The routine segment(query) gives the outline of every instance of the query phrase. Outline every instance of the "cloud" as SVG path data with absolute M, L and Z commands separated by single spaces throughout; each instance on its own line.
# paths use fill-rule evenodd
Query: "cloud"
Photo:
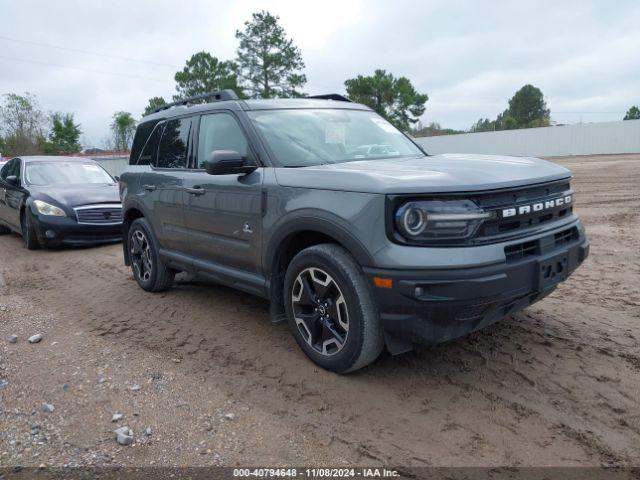
M 234 58 L 237 43 L 234 34 L 255 11 L 266 9 L 281 17 L 281 24 L 302 50 L 305 62 L 309 93 L 344 92 L 344 79 L 380 68 L 409 77 L 419 91 L 429 93 L 424 122 L 437 121 L 445 127 L 467 128 L 480 117 L 493 117 L 506 108 L 509 97 L 523 84 L 532 83 L 543 90 L 554 119 L 561 122 L 618 120 L 630 105 L 640 103 L 640 61 L 636 51 L 640 41 L 640 3 L 622 0 L 613 5 L 595 0 L 519 2 L 432 1 L 424 2 L 371 0 L 307 2 L 281 0 L 232 2 L 192 0 L 188 2 L 147 0 L 98 2 L 26 0 L 0 3 L 0 18 L 4 19 L 0 39 L 0 93 L 29 91 L 37 95 L 44 109 L 73 112 L 82 125 L 85 142 L 99 145 L 108 133 L 112 114 L 123 109 L 139 117 L 149 97 L 161 95 L 169 99 L 174 92 L 173 75 L 195 51 L 205 50 L 222 59 Z M 98 53 L 92 54 L 7 40 L 16 39 Z

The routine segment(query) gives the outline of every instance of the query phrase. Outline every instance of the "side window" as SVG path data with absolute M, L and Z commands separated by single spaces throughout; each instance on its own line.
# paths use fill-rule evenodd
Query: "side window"
M 155 164 L 155 160 L 158 149 L 159 140 L 165 123 L 160 123 L 155 126 L 153 131 L 149 137 L 137 161 L 136 165 L 146 165 Z
M 142 150 L 154 128 L 158 122 L 157 120 L 142 123 L 137 127 L 130 153 L 130 165 L 138 164 L 139 158 Z
M 230 150 L 237 151 L 243 157 L 247 158 L 248 144 L 246 138 L 236 120 L 232 115 L 225 113 L 219 113 L 215 114 L 207 115 L 201 117 L 199 132 L 197 161 L 199 168 L 204 168 L 204 163 L 214 150 Z
M 191 118 L 184 118 L 167 121 L 161 136 L 156 164 L 157 168 L 186 168 L 187 162 L 190 127 L 192 122 Z

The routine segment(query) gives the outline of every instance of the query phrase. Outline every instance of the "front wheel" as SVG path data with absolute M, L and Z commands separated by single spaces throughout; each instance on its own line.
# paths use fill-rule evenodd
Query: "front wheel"
M 383 349 L 383 335 L 378 313 L 371 292 L 361 268 L 346 250 L 335 244 L 323 244 L 310 247 L 300 252 L 289 265 L 285 278 L 285 304 L 290 328 L 298 344 L 308 357 L 323 368 L 340 373 L 346 373 L 362 368 L 375 360 Z
M 157 292 L 165 290 L 170 287 L 174 280 L 175 272 L 167 267 L 161 259 L 159 255 L 159 249 L 147 220 L 143 218 L 139 218 L 132 223 L 129 229 L 127 239 L 133 275 L 140 287 L 147 291 L 153 292 Z
M 35 250 L 40 248 L 40 244 L 37 237 L 35 229 L 32 222 L 29 218 L 28 212 L 23 211 L 21 218 L 21 230 L 22 236 L 25 246 L 29 250 Z

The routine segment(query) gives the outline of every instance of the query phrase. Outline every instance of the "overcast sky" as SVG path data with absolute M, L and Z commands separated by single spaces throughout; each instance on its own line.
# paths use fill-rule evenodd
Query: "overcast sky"
M 301 50 L 306 63 L 307 93 L 344 92 L 343 80 L 381 68 L 409 78 L 418 90 L 429 95 L 423 122 L 437 121 L 444 127 L 466 129 L 480 117 L 493 118 L 507 107 L 507 101 L 520 86 L 529 82 L 543 90 L 554 121 L 561 123 L 618 120 L 632 104 L 640 104 L 640 1 L 421 1 L 325 0 L 321 2 L 295 1 L 168 1 L 0 0 L 0 93 L 29 91 L 37 96 L 44 111 L 73 112 L 82 125 L 84 146 L 104 144 L 113 111 L 126 110 L 139 119 L 149 97 L 161 95 L 169 99 L 175 91 L 173 76 L 191 54 L 204 49 L 221 59 L 233 59 L 237 45 L 234 33 L 253 12 L 265 8 L 280 17 L 282 25 Z

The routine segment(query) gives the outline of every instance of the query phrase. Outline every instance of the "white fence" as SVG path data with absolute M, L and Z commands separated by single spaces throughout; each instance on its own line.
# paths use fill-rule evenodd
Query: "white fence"
M 447 153 L 467 153 L 533 156 L 558 156 L 630 153 L 640 153 L 640 120 L 580 124 L 560 126 L 463 134 L 416 138 L 417 142 L 430 154 Z
M 97 156 L 89 157 L 97 162 L 106 170 L 113 176 L 119 176 L 129 164 L 129 156 Z

